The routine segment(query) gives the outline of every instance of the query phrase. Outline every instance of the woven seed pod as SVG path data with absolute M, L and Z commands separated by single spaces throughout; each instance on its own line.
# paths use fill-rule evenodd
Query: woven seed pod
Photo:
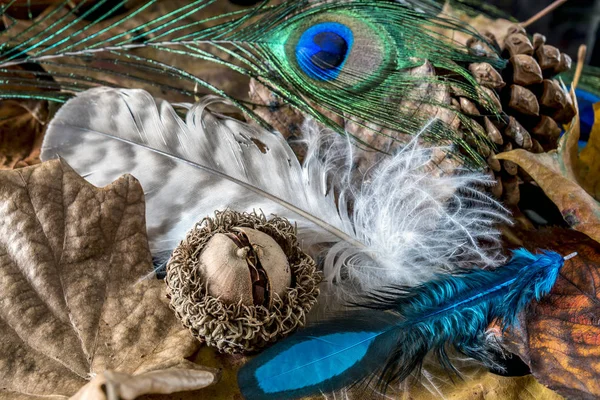
M 299 247 L 294 226 L 285 219 L 276 217 L 267 220 L 265 216 L 254 213 L 239 213 L 229 210 L 222 212 L 216 212 L 214 218 L 205 218 L 194 227 L 175 250 L 167 265 L 167 291 L 171 306 L 182 323 L 201 341 L 226 353 L 246 353 L 256 351 L 277 340 L 288 335 L 304 324 L 306 314 L 316 302 L 319 291 L 319 284 L 322 279 L 314 261 Z M 264 233 L 274 240 L 286 256 L 291 274 L 291 286 L 284 289 L 272 290 L 270 300 L 266 306 L 250 304 L 247 298 L 233 296 L 229 293 L 229 298 L 240 298 L 235 304 L 209 294 L 209 280 L 215 277 L 206 274 L 205 261 L 203 253 L 211 239 L 242 231 L 250 234 L 249 237 L 256 237 L 261 235 L 251 234 L 252 230 Z M 272 277 L 282 282 L 287 282 L 284 273 Z M 218 282 L 218 291 L 223 291 L 223 282 Z M 239 282 L 249 279 L 250 271 L 247 276 L 242 276 Z M 276 291 L 282 292 L 281 297 Z M 277 254 L 273 258 L 277 260 Z

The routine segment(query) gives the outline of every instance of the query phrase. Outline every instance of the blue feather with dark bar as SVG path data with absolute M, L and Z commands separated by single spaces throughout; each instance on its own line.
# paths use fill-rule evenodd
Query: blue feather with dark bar
M 415 369 L 419 369 L 426 354 L 433 352 L 443 367 L 458 375 L 447 354 L 449 346 L 488 365 L 493 365 L 492 351 L 485 338 L 487 327 L 494 321 L 499 322 L 505 329 L 516 323 L 518 314 L 533 300 L 538 300 L 550 292 L 566 259 L 554 251 L 545 251 L 535 255 L 524 249 L 514 250 L 512 259 L 503 267 L 493 270 L 468 270 L 451 275 L 443 275 L 417 287 L 391 287 L 371 295 L 361 310 L 352 311 L 306 328 L 268 349 L 246 364 L 239 372 L 238 381 L 243 394 L 248 399 L 288 399 L 335 391 L 346 387 L 374 383 L 378 390 L 385 392 L 391 382 L 403 382 Z

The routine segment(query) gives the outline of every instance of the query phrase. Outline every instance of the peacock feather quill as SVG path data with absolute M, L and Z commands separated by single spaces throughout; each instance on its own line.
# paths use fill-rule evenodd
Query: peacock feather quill
M 334 391 L 346 387 L 355 387 L 367 382 L 374 383 L 384 393 L 391 383 L 402 382 L 415 370 L 420 368 L 424 358 L 429 353 L 434 353 L 441 365 L 451 372 L 458 373 L 447 355 L 451 346 L 467 356 L 488 364 L 493 363 L 489 345 L 486 339 L 486 331 L 491 322 L 497 321 L 505 330 L 517 323 L 517 315 L 533 300 L 538 300 L 550 292 L 566 259 L 575 255 L 564 257 L 552 251 L 544 251 L 536 256 L 524 249 L 517 249 L 506 265 L 494 270 L 471 270 L 451 275 L 443 275 L 416 287 L 391 287 L 371 295 L 365 310 L 353 311 L 339 317 L 317 323 L 276 344 L 247 363 L 239 372 L 238 381 L 244 395 L 247 399 L 288 399 Z
M 217 0 L 195 0 L 149 21 L 136 19 L 146 10 L 156 6 L 159 0 L 146 0 L 123 17 L 108 18 L 113 11 L 127 6 L 134 1 L 82 0 L 75 3 L 65 0 L 41 15 L 29 26 L 18 29 L 19 24 L 7 24 L 0 43 L 0 98 L 31 97 L 62 101 L 76 93 L 99 85 L 115 86 L 115 78 L 136 88 L 143 82 L 158 91 L 174 91 L 189 98 L 196 95 L 194 88 L 201 88 L 224 97 L 261 123 L 265 124 L 249 106 L 207 80 L 169 62 L 174 55 L 230 68 L 243 76 L 254 78 L 292 106 L 339 133 L 347 134 L 340 118 L 397 139 L 395 132 L 410 134 L 418 132 L 431 116 L 423 111 L 428 105 L 450 110 L 449 100 L 444 94 L 451 85 L 468 98 L 481 99 L 483 95 L 466 67 L 471 62 L 488 62 L 500 68 L 506 63 L 498 57 L 471 54 L 466 47 L 452 40 L 446 32 L 455 31 L 486 40 L 460 21 L 441 15 L 439 6 L 435 1 L 423 0 L 408 3 L 389 0 L 289 1 L 273 4 L 266 0 L 255 7 L 213 15 L 208 11 Z M 435 124 L 423 138 L 450 141 L 460 146 L 471 160 L 482 161 L 472 145 L 487 140 L 473 129 L 471 145 L 446 124 Z M 417 74 L 410 71 L 425 64 L 437 73 Z M 8 22 L 14 1 L 2 6 L 1 12 Z M 452 111 L 467 128 L 473 125 L 471 120 L 458 112 Z M 43 70 L 23 71 L 16 66 L 38 64 Z M 490 101 L 486 103 L 490 114 L 497 112 Z

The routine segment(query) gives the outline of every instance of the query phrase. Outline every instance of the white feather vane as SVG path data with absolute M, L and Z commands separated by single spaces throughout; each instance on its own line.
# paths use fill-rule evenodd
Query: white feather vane
M 42 149 L 42 160 L 61 156 L 86 179 L 97 186 L 104 186 L 123 174 L 130 173 L 140 181 L 146 194 L 148 236 L 153 254 L 173 249 L 199 220 L 217 210 L 228 208 L 238 211 L 262 210 L 266 215 L 276 214 L 297 223 L 300 242 L 307 247 L 315 243 L 325 244 L 324 269 L 332 295 L 351 300 L 353 295 L 391 284 L 416 284 L 428 279 L 435 273 L 472 265 L 493 266 L 502 261 L 498 248 L 498 233 L 493 227 L 494 222 L 507 221 L 507 211 L 477 188 L 489 182 L 483 174 L 465 170 L 434 177 L 427 168 L 432 149 L 422 148 L 415 139 L 396 155 L 382 158 L 363 179 L 357 179 L 353 166 L 355 148 L 342 136 L 319 130 L 315 122 L 309 121 L 304 126 L 307 155 L 302 166 L 282 136 L 209 111 L 206 106 L 223 100 L 214 96 L 205 97 L 195 105 L 181 104 L 177 106 L 187 111 L 184 121 L 168 102 L 153 99 L 146 91 L 103 88 L 96 88 L 78 95 L 61 108 L 48 128 Z
M 304 165 L 307 170 L 317 169 L 332 178 L 339 189 L 340 209 L 347 209 L 345 203 L 349 201 L 351 212 L 343 219 L 350 221 L 353 237 L 364 246 L 358 247 L 343 241 L 338 242 L 328 249 L 324 261 L 325 281 L 332 286 L 327 292 L 351 301 L 357 300 L 352 296 L 395 284 L 412 286 L 429 280 L 434 273 L 449 272 L 456 268 L 495 266 L 504 261 L 495 226 L 499 221 L 509 223 L 508 212 L 481 189 L 493 183 L 487 176 L 464 168 L 458 168 L 449 173 L 437 171 L 432 159 L 432 152 L 442 153 L 450 148 L 426 148 L 419 145 L 419 135 L 392 157 L 384 157 L 358 179 L 353 168 L 353 145 L 345 138 L 331 131 L 321 131 L 316 123 L 310 121 L 304 124 L 303 130 L 308 149 Z
M 133 174 L 142 184 L 146 195 L 147 225 L 152 253 L 173 249 L 197 221 L 217 210 L 229 208 L 241 211 L 263 210 L 267 214 L 272 213 L 293 219 L 308 236 L 326 231 L 298 214 L 304 212 L 310 217 L 324 219 L 331 230 L 340 229 L 341 223 L 333 198 L 329 196 L 320 196 L 318 204 L 314 201 L 313 186 L 304 187 L 301 167 L 292 151 L 281 136 L 230 118 L 219 117 L 205 109 L 209 104 L 224 102 L 221 98 L 209 95 L 196 104 L 178 104 L 188 111 L 184 122 L 168 102 L 155 99 L 146 91 L 99 88 L 84 92 L 65 104 L 50 123 L 42 148 L 42 160 L 61 156 L 86 179 L 97 186 L 105 186 L 124 173 Z M 290 204 L 283 206 L 278 199 L 287 200 Z M 295 206 L 299 212 L 289 210 Z

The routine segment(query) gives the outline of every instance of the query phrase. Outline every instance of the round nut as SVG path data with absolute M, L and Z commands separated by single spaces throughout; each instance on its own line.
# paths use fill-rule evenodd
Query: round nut
M 291 270 L 286 255 L 274 239 L 262 232 L 249 228 L 235 228 L 232 230 L 240 232 L 246 236 L 251 247 L 246 246 L 242 247 L 227 235 L 220 233 L 215 234 L 207 243 L 199 258 L 200 269 L 206 282 L 208 294 L 221 299 L 224 303 L 237 304 L 240 300 L 242 304 L 249 306 L 255 305 L 255 300 L 253 296 L 253 285 L 250 268 L 261 268 L 264 272 L 268 281 L 267 291 L 272 295 L 267 296 L 268 304 L 262 304 L 270 309 L 274 292 L 281 297 L 286 293 L 286 289 L 291 286 Z M 249 263 L 249 255 L 251 251 L 255 253 L 259 261 L 259 265 L 252 267 Z
M 251 228 L 233 228 L 246 234 L 256 253 L 268 278 L 271 293 L 275 293 L 281 297 L 286 293 L 286 289 L 290 287 L 292 280 L 291 271 L 287 257 L 283 250 L 273 238 L 265 233 Z

